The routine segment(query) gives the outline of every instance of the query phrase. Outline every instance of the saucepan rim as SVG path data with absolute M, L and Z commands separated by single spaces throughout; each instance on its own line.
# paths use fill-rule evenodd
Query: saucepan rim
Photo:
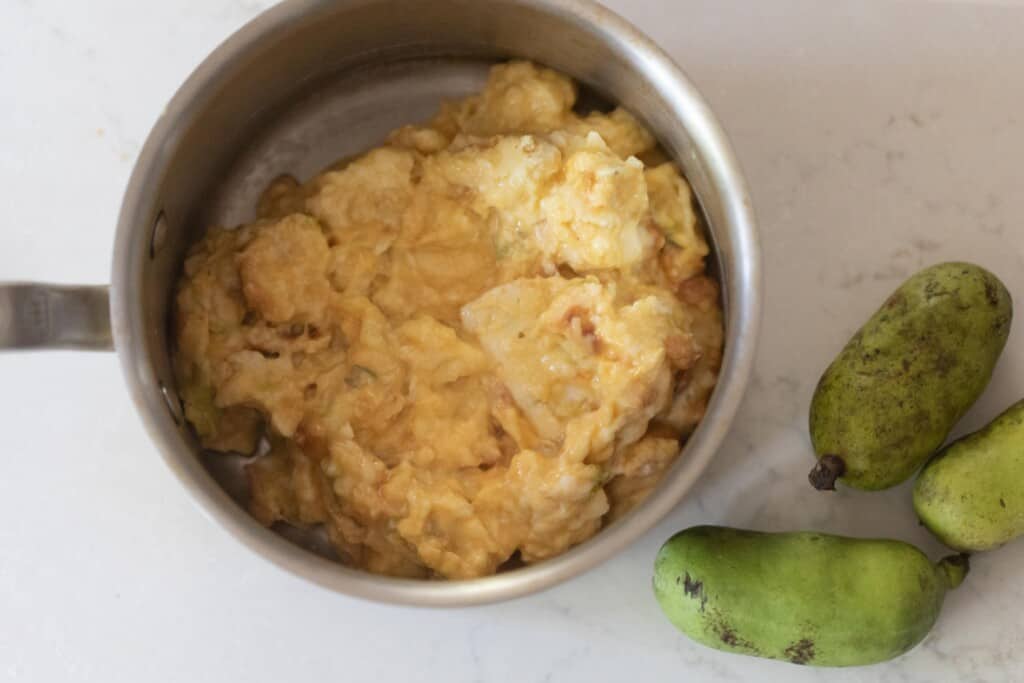
M 147 193 L 157 185 L 168 161 L 167 142 L 181 133 L 182 123 L 204 92 L 221 77 L 226 65 L 256 42 L 268 40 L 278 30 L 327 5 L 338 6 L 333 0 L 290 0 L 265 11 L 226 40 L 196 69 L 172 99 L 146 141 L 127 187 L 117 229 L 110 296 L 112 330 L 127 385 L 143 422 L 169 467 L 205 514 L 258 555 L 299 576 L 337 592 L 376 601 L 427 606 L 455 606 L 495 602 L 539 591 L 594 567 L 626 547 L 656 524 L 680 501 L 706 467 L 724 437 L 738 409 L 752 367 L 760 321 L 762 293 L 759 244 L 748 189 L 727 138 L 706 103 L 677 65 L 653 42 L 621 18 L 591 0 L 500 0 L 537 12 L 571 17 L 593 32 L 631 52 L 680 113 L 680 121 L 708 161 L 710 179 L 724 206 L 724 226 L 715 226 L 729 233 L 732 253 L 721 258 L 722 275 L 731 291 L 726 312 L 726 345 L 722 372 L 704 419 L 685 448 L 683 459 L 641 506 L 588 541 L 550 560 L 485 578 L 462 581 L 435 581 L 389 578 L 347 568 L 298 547 L 255 521 L 222 490 L 183 441 L 176 425 L 169 419 L 160 384 L 145 352 L 146 324 L 139 282 L 145 263 L 140 234 L 152 219 Z

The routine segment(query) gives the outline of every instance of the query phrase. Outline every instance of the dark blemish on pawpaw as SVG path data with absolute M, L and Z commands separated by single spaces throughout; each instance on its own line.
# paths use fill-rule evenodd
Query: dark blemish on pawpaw
M 682 584 L 684 594 L 700 601 L 700 610 L 703 614 L 708 599 L 703 587 L 703 582 L 698 580 L 692 579 L 688 573 L 685 573 Z M 677 576 L 677 584 L 679 580 Z
M 804 665 L 811 661 L 815 656 L 814 642 L 806 638 L 804 638 L 790 645 L 784 652 L 785 655 L 789 661 L 795 664 Z
M 897 292 L 888 299 L 885 304 L 885 308 L 893 308 L 898 306 L 904 303 L 905 298 L 902 292 Z
M 728 646 L 746 651 L 748 653 L 760 656 L 760 651 L 755 647 L 753 643 L 737 635 L 736 631 L 732 627 L 718 610 L 713 610 L 711 615 L 708 619 L 708 623 L 716 635 L 722 643 Z
M 940 282 L 932 281 L 925 286 L 923 291 L 926 301 L 930 303 L 934 299 L 941 297 L 947 297 L 958 293 L 959 289 L 952 292 L 944 287 Z
M 715 625 L 716 632 L 721 642 L 732 647 L 738 648 L 742 648 L 755 653 L 757 652 L 752 643 L 738 636 L 732 627 L 722 622 L 720 622 Z
M 902 367 L 904 372 L 909 372 L 909 371 L 911 367 L 911 363 L 909 359 L 905 358 L 903 359 L 902 360 Z
M 999 503 L 1001 507 L 1005 509 L 1006 508 L 1006 504 L 1003 498 L 999 498 Z
M 957 356 L 953 353 L 946 352 L 939 354 L 935 361 L 934 369 L 942 377 L 947 376 L 949 372 L 957 367 L 958 361 Z
M 881 349 L 876 348 L 865 350 L 862 354 L 862 360 L 866 363 L 870 362 L 878 358 L 881 353 Z
M 987 299 L 991 306 L 996 307 L 998 306 L 999 302 L 998 290 L 993 282 L 986 280 L 985 285 L 985 294 Z

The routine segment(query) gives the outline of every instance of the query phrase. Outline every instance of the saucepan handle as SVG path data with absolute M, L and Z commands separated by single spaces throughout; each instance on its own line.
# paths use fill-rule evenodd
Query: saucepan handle
M 111 329 L 109 306 L 109 286 L 67 286 L 37 283 L 0 284 L 0 350 L 61 349 L 95 350 L 110 351 L 114 349 Z

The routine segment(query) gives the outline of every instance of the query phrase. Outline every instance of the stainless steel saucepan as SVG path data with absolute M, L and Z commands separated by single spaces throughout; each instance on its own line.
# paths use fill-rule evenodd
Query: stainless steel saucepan
M 761 308 L 759 248 L 748 193 L 729 144 L 706 103 L 671 59 L 627 22 L 588 0 L 289 0 L 262 14 L 217 48 L 180 88 L 146 141 L 125 194 L 116 235 L 111 286 L 72 288 L 33 284 L 0 285 L 0 348 L 116 349 L 137 411 L 172 471 L 210 517 L 260 555 L 297 574 L 339 592 L 385 602 L 445 606 L 492 602 L 537 591 L 589 569 L 630 544 L 677 504 L 711 460 L 735 414 L 751 368 Z M 229 456 L 206 457 L 183 419 L 169 360 L 168 318 L 173 288 L 187 249 L 209 224 L 233 225 L 249 220 L 258 194 L 274 176 L 287 172 L 305 179 L 332 161 L 379 144 L 390 129 L 431 116 L 442 99 L 462 97 L 482 87 L 489 63 L 514 57 L 527 58 L 562 71 L 584 84 L 591 100 L 621 103 L 650 127 L 690 181 L 707 220 L 726 313 L 726 344 L 722 374 L 703 421 L 657 490 L 636 510 L 569 552 L 541 563 L 469 581 L 419 581 L 382 577 L 347 568 L 256 523 L 241 505 L 245 495 Z

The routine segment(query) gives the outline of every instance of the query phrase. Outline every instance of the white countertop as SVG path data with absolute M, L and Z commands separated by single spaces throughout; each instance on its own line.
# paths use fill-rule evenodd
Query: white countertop
M 972 260 L 991 268 L 1024 302 L 1024 7 L 1019 3 L 868 2 L 863 0 L 620 0 L 609 3 L 657 39 L 695 79 L 731 135 L 753 191 L 765 249 L 767 304 L 756 375 L 732 434 L 693 493 L 663 523 L 619 557 L 578 579 L 533 597 L 485 608 L 444 611 L 387 607 L 348 599 L 306 584 L 258 559 L 203 517 L 164 466 L 132 411 L 114 355 L 62 353 L 0 356 L 0 426 L 5 436 L 0 474 L 0 679 L 15 681 L 466 681 L 850 681 L 1021 680 L 1024 676 L 1024 541 L 976 558 L 966 584 L 948 597 L 940 622 L 921 647 L 894 662 L 866 669 L 825 671 L 719 653 L 690 643 L 663 619 L 650 591 L 650 566 L 657 547 L 673 531 L 702 522 L 776 530 L 806 528 L 861 535 L 886 535 L 915 542 L 936 558 L 943 552 L 914 519 L 908 492 L 819 494 L 805 483 L 812 459 L 805 426 L 808 401 L 821 369 L 892 288 L 918 267 L 948 259 Z M 133 160 L 163 105 L 187 74 L 221 39 L 272 2 L 265 0 L 3 0 L 0 8 L 0 280 L 107 281 L 115 216 Z M 1024 394 L 1024 322 L 1018 321 L 991 386 L 957 431 L 976 427 Z

